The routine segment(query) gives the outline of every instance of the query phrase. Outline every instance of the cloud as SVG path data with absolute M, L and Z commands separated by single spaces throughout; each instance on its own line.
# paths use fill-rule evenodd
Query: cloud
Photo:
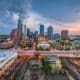
M 19 14 L 17 13 L 13 13 L 12 16 L 13 20 L 17 22 L 19 18 Z
M 73 12 L 75 13 L 80 13 L 80 9 L 78 9 Z
M 8 10 L 12 13 L 15 12 L 15 13 L 19 13 L 19 17 L 21 18 L 25 18 L 25 13 L 26 15 L 29 10 L 30 10 L 31 6 L 31 1 L 33 0 L 1 0 L 0 3 L 0 11 L 2 12 Z
M 79 34 L 80 30 L 80 24 L 75 22 L 76 23 L 73 22 L 69 23 L 65 22 L 61 22 L 57 20 L 46 18 L 38 13 L 33 11 L 30 11 L 27 18 L 24 20 L 24 24 L 25 24 L 31 29 L 34 31 L 37 30 L 39 30 L 39 26 L 40 24 L 44 24 L 45 26 L 46 31 L 47 29 L 47 27 L 51 25 L 51 27 L 52 25 L 55 32 L 59 32 L 60 34 L 61 30 L 69 30 L 69 34 Z
M 8 33 L 9 34 L 10 33 L 12 29 L 17 27 L 17 23 L 19 18 L 22 19 L 26 18 L 29 11 L 31 7 L 31 0 L 0 0 L 0 28 L 1 30 L 2 29 L 1 31 L 0 29 L 0 34 L 1 33 Z M 5 31 L 6 32 L 2 31 L 3 29 L 4 27 Z M 6 31 L 6 29 L 7 29 L 7 30 Z
M 80 23 L 80 9 L 74 8 L 76 9 L 74 9 L 68 14 L 64 17 L 62 18 L 62 22 L 67 23 Z
M 79 12 L 80 10 L 74 11 L 68 15 L 64 17 L 63 16 L 63 21 L 55 20 L 56 19 L 47 18 L 40 14 L 34 10 L 32 8 L 32 0 L 1 0 L 0 3 L 0 25 L 1 25 L 0 27 L 4 27 L 4 29 L 8 29 L 4 31 L 8 31 L 5 33 L 9 33 L 12 29 L 17 27 L 17 22 L 19 18 L 23 20 L 23 23 L 27 25 L 27 27 L 34 31 L 35 30 L 39 30 L 39 26 L 40 24 L 44 24 L 45 26 L 45 30 L 47 30 L 47 28 L 49 25 L 53 26 L 55 32 L 59 32 L 60 34 L 60 31 L 64 29 L 68 29 L 70 32 L 70 34 L 79 34 L 80 28 L 80 23 L 79 25 L 80 19 L 80 14 Z

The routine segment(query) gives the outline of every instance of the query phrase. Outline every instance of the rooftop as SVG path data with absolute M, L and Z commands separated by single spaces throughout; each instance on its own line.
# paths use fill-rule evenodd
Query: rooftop
M 18 55 L 16 53 L 12 54 L 14 53 L 12 51 L 0 50 L 0 64 L 6 60 L 7 59 L 13 56 L 14 55 Z

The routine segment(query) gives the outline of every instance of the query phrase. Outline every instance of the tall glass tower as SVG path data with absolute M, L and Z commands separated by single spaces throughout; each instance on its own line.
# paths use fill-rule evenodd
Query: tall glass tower
M 53 35 L 53 27 L 51 26 L 49 26 L 47 30 L 48 35 L 48 39 L 51 40 L 53 40 L 54 36 Z
M 23 39 L 26 39 L 27 37 L 27 28 L 25 24 L 23 27 Z
M 44 25 L 40 25 L 40 35 L 44 35 Z
M 22 32 L 22 27 L 23 25 L 21 20 L 18 20 L 18 30 Z
M 19 18 L 18 23 L 18 29 L 21 33 L 20 38 L 21 40 L 22 38 L 23 30 L 22 32 L 23 28 L 22 30 L 23 26 L 22 22 Z
M 30 35 L 30 29 L 27 29 L 27 37 L 31 36 Z

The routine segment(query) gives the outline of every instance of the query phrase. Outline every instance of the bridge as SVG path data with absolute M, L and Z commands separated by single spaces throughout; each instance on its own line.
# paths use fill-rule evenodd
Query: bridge
M 14 53 L 17 52 L 17 55 L 35 55 L 36 54 L 45 55 L 43 56 L 48 55 L 56 55 L 60 57 L 67 57 L 74 58 L 72 57 L 76 58 L 80 58 L 80 51 L 63 51 L 59 50 L 53 51 L 41 51 L 31 50 L 25 51 L 27 50 L 23 51 L 25 50 L 0 50 L 0 51 L 4 52 L 2 51 L 6 52 L 10 52 Z
M 60 57 L 67 57 L 74 58 L 72 57 L 76 58 L 80 58 L 80 51 L 38 51 L 32 50 L 34 51 L 17 51 L 18 55 L 35 55 L 36 54 L 45 55 L 43 56 L 48 55 L 56 55 Z

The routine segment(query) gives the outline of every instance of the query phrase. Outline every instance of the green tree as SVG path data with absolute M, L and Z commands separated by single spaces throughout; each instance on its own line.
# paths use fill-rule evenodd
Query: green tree
M 42 59 L 42 69 L 46 74 L 47 75 L 50 71 L 51 73 L 51 69 L 52 69 L 49 61 L 48 61 L 44 59 Z

